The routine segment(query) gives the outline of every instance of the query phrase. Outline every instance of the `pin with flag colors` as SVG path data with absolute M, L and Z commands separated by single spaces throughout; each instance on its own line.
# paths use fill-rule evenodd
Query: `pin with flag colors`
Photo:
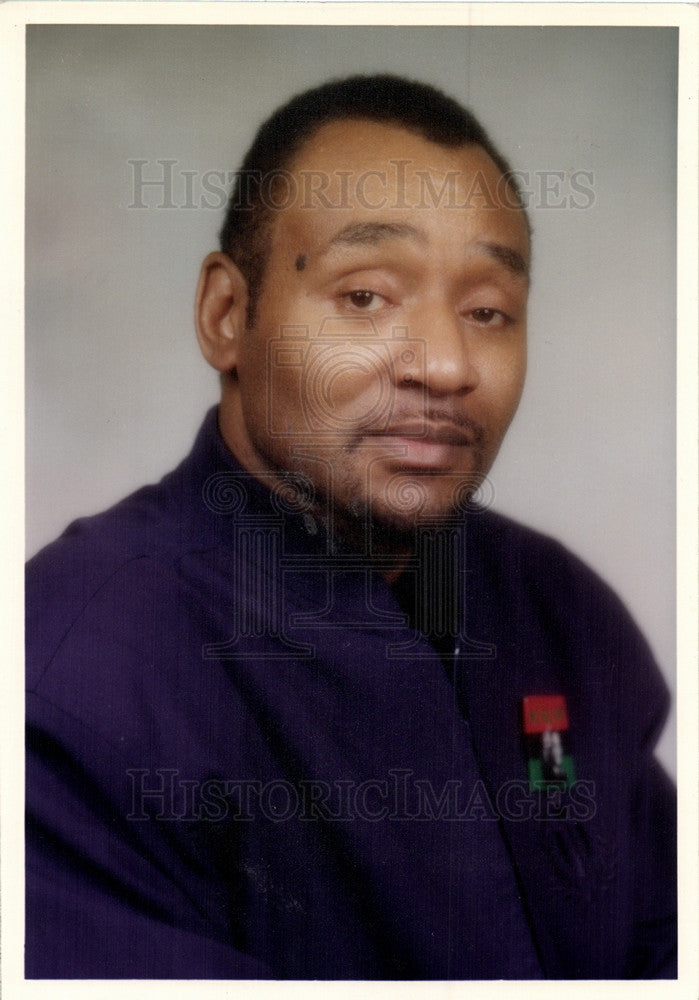
M 528 773 L 530 790 L 539 790 L 551 785 L 563 788 L 570 788 L 575 782 L 574 762 L 568 747 L 569 720 L 565 697 L 561 695 L 532 695 L 523 698 L 523 728 L 528 760 Z

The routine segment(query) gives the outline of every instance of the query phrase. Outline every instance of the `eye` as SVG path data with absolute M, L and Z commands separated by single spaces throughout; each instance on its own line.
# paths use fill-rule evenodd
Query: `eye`
M 372 291 L 367 289 L 356 289 L 342 296 L 345 301 L 354 308 L 366 311 L 373 311 L 381 307 L 384 301 L 383 297 Z
M 485 307 L 487 308 L 479 308 L 472 311 L 467 315 L 479 325 L 489 327 L 504 326 L 511 322 L 511 318 L 501 311 Z

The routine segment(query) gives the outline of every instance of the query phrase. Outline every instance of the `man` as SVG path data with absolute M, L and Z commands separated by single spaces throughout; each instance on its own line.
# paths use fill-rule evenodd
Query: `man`
M 475 501 L 517 406 L 523 382 L 530 247 L 527 221 L 509 168 L 473 117 L 434 89 L 395 78 L 367 77 L 332 83 L 296 97 L 263 125 L 242 166 L 222 232 L 222 248 L 204 261 L 195 304 L 202 353 L 221 374 L 221 404 L 208 416 L 190 456 L 173 473 L 96 518 L 78 522 L 30 564 L 28 588 L 27 975 L 31 977 L 466 979 L 674 977 L 674 798 L 652 752 L 668 699 L 647 647 L 615 596 L 561 546 L 486 510 Z

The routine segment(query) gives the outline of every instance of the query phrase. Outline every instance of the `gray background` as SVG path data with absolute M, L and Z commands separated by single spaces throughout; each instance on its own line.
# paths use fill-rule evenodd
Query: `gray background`
M 530 364 L 525 398 L 491 475 L 496 508 L 561 539 L 596 568 L 622 595 L 645 632 L 674 689 L 675 633 L 675 183 L 677 31 L 660 28 L 163 27 L 30 25 L 27 35 L 27 226 L 26 239 L 27 549 L 30 556 L 75 517 L 96 511 L 167 471 L 187 452 L 205 409 L 217 399 L 217 375 L 200 359 L 193 334 L 192 301 L 200 260 L 216 243 L 222 201 L 201 188 L 206 171 L 234 171 L 261 120 L 293 92 L 332 76 L 371 71 L 400 72 L 438 85 L 472 107 L 515 168 L 531 172 L 534 272 L 530 314 Z M 570 194 L 568 177 L 577 170 L 593 172 L 594 204 L 584 209 L 544 207 L 561 200 L 555 192 L 541 198 L 536 171 L 564 172 L 562 195 Z M 172 208 L 161 208 L 165 192 L 149 186 L 135 196 L 133 160 L 145 160 L 144 178 L 162 177 L 161 159 L 173 160 Z M 661 758 L 674 771 L 674 725 L 669 726 L 661 745 Z

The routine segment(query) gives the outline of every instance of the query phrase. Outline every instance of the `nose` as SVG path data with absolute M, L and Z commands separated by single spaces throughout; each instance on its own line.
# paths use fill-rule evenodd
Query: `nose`
M 480 380 L 475 345 L 470 342 L 464 320 L 455 309 L 446 303 L 435 303 L 414 312 L 408 330 L 410 348 L 399 356 L 411 360 L 404 365 L 401 373 L 403 382 L 424 388 L 434 396 L 462 394 L 475 388 Z

